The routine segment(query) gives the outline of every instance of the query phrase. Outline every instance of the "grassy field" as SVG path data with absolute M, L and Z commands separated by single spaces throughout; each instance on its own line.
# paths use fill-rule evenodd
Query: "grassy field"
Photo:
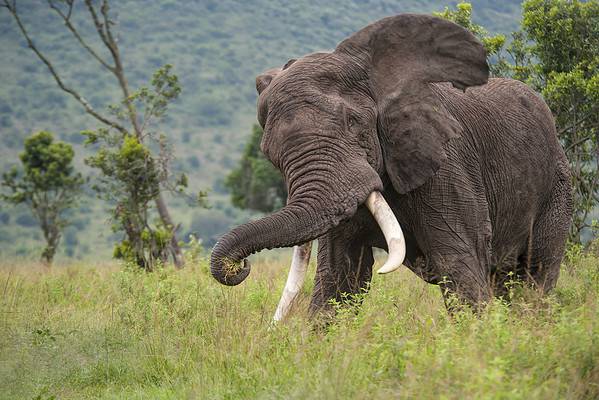
M 511 305 L 496 300 L 478 317 L 466 311 L 449 318 L 444 308 L 438 287 L 427 285 L 406 270 L 386 276 L 376 277 L 359 313 L 347 307 L 340 309 L 338 320 L 325 331 L 311 326 L 305 315 L 312 283 L 306 285 L 304 297 L 289 321 L 273 328 L 269 324 L 284 282 L 286 260 L 257 262 L 249 279 L 237 288 L 219 286 L 209 275 L 206 261 L 179 272 L 168 269 L 149 274 L 113 265 L 81 265 L 57 266 L 49 272 L 36 265 L 3 264 L 0 270 L 0 399 L 247 399 L 363 399 L 367 398 L 446 399 L 597 399 L 599 395 L 599 258 L 570 250 L 556 290 L 545 299 L 514 284 Z

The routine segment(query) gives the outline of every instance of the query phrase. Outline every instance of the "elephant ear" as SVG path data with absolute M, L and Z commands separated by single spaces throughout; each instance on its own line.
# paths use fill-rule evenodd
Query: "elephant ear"
M 275 77 L 284 70 L 290 67 L 294 62 L 295 64 L 296 59 L 291 59 L 281 68 L 273 68 L 268 70 L 261 74 L 256 77 L 256 90 L 260 96 L 264 91 L 270 84 Z M 268 110 L 268 101 L 264 98 L 260 97 L 258 101 L 258 118 L 259 122 L 263 128 L 265 123 L 266 117 Z
M 259 95 L 266 89 L 273 79 L 274 77 L 297 61 L 296 59 L 291 59 L 281 68 L 273 68 L 268 70 L 261 74 L 256 77 L 256 88 Z
M 257 113 L 258 120 L 263 129 L 265 127 L 266 117 L 268 113 L 268 102 L 266 96 L 260 96 L 264 91 L 269 86 L 272 81 L 282 70 L 282 68 L 272 68 L 257 76 L 256 79 L 256 89 L 259 95 L 258 102 Z
M 470 86 L 486 84 L 488 77 L 488 67 L 484 47 L 469 31 L 451 22 L 432 16 L 413 14 L 403 14 L 383 19 L 366 27 L 339 44 L 334 52 L 346 55 L 357 61 L 367 72 L 372 94 L 378 107 L 378 127 L 381 138 L 385 167 L 395 189 L 400 193 L 405 193 L 418 187 L 435 174 L 447 157 L 443 147 L 447 141 L 461 134 L 462 128 L 441 103 L 431 83 L 450 82 L 454 87 L 464 90 Z
M 257 76 L 256 79 L 256 90 L 260 95 L 268 86 L 276 75 L 278 75 L 282 70 L 282 68 L 272 68 Z

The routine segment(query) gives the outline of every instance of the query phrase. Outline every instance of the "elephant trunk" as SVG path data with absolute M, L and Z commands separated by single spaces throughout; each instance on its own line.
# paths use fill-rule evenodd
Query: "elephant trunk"
M 297 152 L 303 146 L 296 146 L 296 152 L 287 161 L 286 176 L 289 183 L 289 198 L 286 206 L 272 214 L 257 220 L 248 222 L 235 228 L 224 235 L 214 247 L 211 257 L 211 273 L 220 283 L 231 286 L 240 284 L 250 273 L 250 265 L 246 257 L 261 250 L 299 245 L 320 237 L 342 221 L 354 215 L 359 205 L 363 204 L 372 191 L 382 189 L 382 183 L 379 176 L 364 159 L 341 158 L 345 164 L 337 166 L 322 162 L 315 151 L 308 155 L 303 152 Z
M 343 216 L 327 214 L 315 209 L 304 202 L 290 202 L 287 206 L 272 214 L 255 221 L 251 221 L 235 228 L 223 236 L 215 246 L 211 256 L 211 273 L 220 283 L 231 286 L 240 284 L 248 275 L 250 271 L 250 265 L 246 258 L 250 255 L 263 249 L 268 249 L 292 246 L 310 241 L 323 234 L 332 226 L 337 224 Z

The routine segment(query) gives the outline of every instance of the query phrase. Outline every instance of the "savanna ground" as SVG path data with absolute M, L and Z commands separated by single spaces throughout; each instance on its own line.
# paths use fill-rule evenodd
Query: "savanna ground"
M 249 399 L 363 399 L 367 398 L 446 399 L 599 399 L 599 257 L 573 250 L 568 251 L 556 291 L 542 299 L 534 291 L 512 284 L 510 305 L 497 299 L 478 317 L 467 311 L 448 317 L 438 288 L 424 283 L 405 269 L 390 275 L 376 277 L 359 313 L 349 308 L 340 308 L 338 320 L 325 331 L 311 326 L 305 315 L 312 283 L 307 283 L 302 301 L 288 322 L 272 328 L 270 321 L 285 280 L 287 263 L 285 258 L 256 263 L 250 278 L 238 288 L 223 287 L 210 277 L 206 260 L 179 272 L 168 268 L 150 274 L 113 264 L 55 266 L 50 272 L 35 265 L 17 265 L 5 262 L 0 267 L 0 399 Z

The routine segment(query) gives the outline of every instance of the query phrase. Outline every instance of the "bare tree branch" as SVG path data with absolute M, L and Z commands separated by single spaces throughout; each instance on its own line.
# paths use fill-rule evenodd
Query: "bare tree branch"
M 68 93 L 80 103 L 84 108 L 86 112 L 104 124 L 105 124 L 118 130 L 123 133 L 127 133 L 126 129 L 118 123 L 107 118 L 95 111 L 88 101 L 75 90 L 70 87 L 66 86 L 53 65 L 35 45 L 23 24 L 17 12 L 16 5 L 16 0 L 14 0 L 12 4 L 8 0 L 4 0 L 4 5 L 9 11 L 15 20 L 20 30 L 27 42 L 28 46 L 47 67 L 58 85 L 62 90 Z
M 113 23 L 110 19 L 108 15 L 109 8 L 107 0 L 103 0 L 100 10 L 103 18 L 103 22 L 101 22 L 91 0 L 84 0 L 96 27 L 97 32 L 104 43 L 111 53 L 114 63 L 114 67 L 112 71 L 118 81 L 124 96 L 124 103 L 127 109 L 127 113 L 136 135 L 140 140 L 142 135 L 137 116 L 137 114 L 133 105 L 130 100 L 130 92 L 124 71 L 118 47 L 114 38 L 110 27 Z
M 104 32 L 103 27 L 97 16 L 97 14 L 91 2 L 86 0 L 85 3 L 91 16 L 99 36 L 105 44 L 107 44 L 107 40 L 105 35 Z
M 585 136 L 577 140 L 569 145 L 565 150 L 565 152 L 569 152 L 575 148 L 577 146 L 587 141 L 592 139 L 594 135 L 588 135 L 590 136 Z
M 15 13 L 16 11 L 16 0 L 13 0 L 12 5 L 8 0 L 4 0 L 4 4 L 0 5 L 0 6 L 8 9 L 9 11 L 14 10 Z
M 66 16 L 63 11 L 55 4 L 53 0 L 48 0 L 49 6 L 64 20 L 65 25 L 74 36 L 85 49 L 103 66 L 110 71 L 114 73 L 114 67 L 110 65 L 95 52 L 84 40 L 80 34 L 73 25 L 70 20 L 71 15 L 73 7 L 73 1 L 68 1 L 69 8 Z
M 116 41 L 113 36 L 110 26 L 115 24 L 110 20 L 108 15 L 109 7 L 107 0 L 103 0 L 101 8 L 101 12 L 103 16 L 105 31 L 108 39 L 117 54 L 118 54 L 118 46 L 116 45 Z
M 558 136 L 560 136 L 584 122 L 592 117 L 597 115 L 597 111 L 596 109 L 592 109 L 587 115 L 577 120 L 577 121 L 566 127 L 561 129 L 558 133 Z
M 66 0 L 66 1 L 69 6 L 69 7 L 66 19 L 69 21 L 72 13 L 74 2 L 74 0 Z

